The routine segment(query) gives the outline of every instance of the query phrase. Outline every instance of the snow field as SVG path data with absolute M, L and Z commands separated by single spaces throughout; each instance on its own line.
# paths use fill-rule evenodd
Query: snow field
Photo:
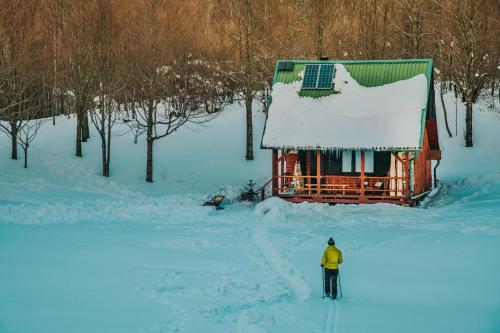
M 100 177 L 99 142 L 95 135 L 84 146 L 85 159 L 73 157 L 73 119 L 59 119 L 56 127 L 44 127 L 33 147 L 29 169 L 23 171 L 20 161 L 0 160 L 0 333 L 71 333 L 264 332 L 465 332 L 491 333 L 500 330 L 500 268 L 497 264 L 500 251 L 500 149 L 497 144 L 500 120 L 497 114 L 476 109 L 476 147 L 471 150 L 461 146 L 462 138 L 447 139 L 440 122 L 440 134 L 444 159 L 438 169 L 442 190 L 422 208 L 413 209 L 389 205 L 352 205 L 290 204 L 274 198 L 258 204 L 228 203 L 222 211 L 200 205 L 211 194 L 223 192 L 232 198 L 250 178 L 260 182 L 268 178 L 270 171 L 270 152 L 257 150 L 264 118 L 259 112 L 255 114 L 256 162 L 244 161 L 244 109 L 234 106 L 205 127 L 184 129 L 156 145 L 155 184 L 144 184 L 144 141 L 135 146 L 124 128 L 117 127 L 112 150 L 112 178 Z M 327 238 L 334 237 L 345 258 L 341 271 L 343 299 L 335 303 L 322 299 L 320 260 Z M 0 154 L 8 156 L 9 141 L 0 136 Z M 453 99 L 446 95 L 450 111 Z M 459 117 L 463 120 L 463 108 L 459 108 Z M 442 117 L 438 100 L 438 116 Z

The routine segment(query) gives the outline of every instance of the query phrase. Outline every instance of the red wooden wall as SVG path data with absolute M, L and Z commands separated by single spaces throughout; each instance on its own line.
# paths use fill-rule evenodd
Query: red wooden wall
M 414 163 L 414 176 L 413 174 L 415 180 L 414 185 L 414 195 L 420 194 L 428 190 L 432 187 L 432 168 L 430 156 L 429 152 L 430 152 L 429 140 L 427 126 L 424 132 L 424 140 L 422 150 L 417 158 Z

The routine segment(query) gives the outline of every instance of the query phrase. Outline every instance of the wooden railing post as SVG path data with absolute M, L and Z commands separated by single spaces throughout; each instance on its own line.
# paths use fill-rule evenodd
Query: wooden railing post
M 361 162 L 360 183 L 361 181 L 360 188 L 360 199 L 359 197 L 360 202 L 366 202 L 365 189 L 365 152 L 363 151 L 360 152 L 361 158 Z
M 277 190 L 278 184 L 277 180 L 278 170 L 278 151 L 275 149 L 273 149 L 272 154 L 272 195 L 275 196 L 277 195 Z
M 285 165 L 285 160 L 286 156 L 285 151 L 284 149 L 281 150 L 280 163 L 280 174 L 278 175 L 283 176 L 287 175 L 286 174 Z M 279 186 L 281 188 L 282 188 L 288 185 L 288 179 L 281 177 L 280 177 Z
M 311 153 L 312 152 L 308 151 L 306 153 L 306 174 L 307 176 L 311 176 Z M 311 185 L 311 179 L 309 178 L 307 178 L 307 184 Z
M 405 174 L 405 194 L 407 202 L 410 203 L 410 185 L 411 187 L 410 181 L 410 177 L 409 158 L 410 160 L 409 154 L 407 151 L 405 154 L 405 159 L 404 163 L 406 171 Z
M 316 170 L 317 194 L 318 198 L 320 196 L 321 188 L 321 154 L 320 150 L 317 150 L 316 153 Z

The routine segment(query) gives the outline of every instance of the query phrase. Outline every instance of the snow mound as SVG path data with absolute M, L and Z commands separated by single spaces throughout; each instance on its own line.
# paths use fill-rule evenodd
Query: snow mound
M 272 197 L 261 202 L 256 205 L 254 211 L 256 215 L 264 216 L 264 219 L 268 221 L 286 221 L 286 210 L 292 208 L 291 205 L 294 205 L 278 197 Z

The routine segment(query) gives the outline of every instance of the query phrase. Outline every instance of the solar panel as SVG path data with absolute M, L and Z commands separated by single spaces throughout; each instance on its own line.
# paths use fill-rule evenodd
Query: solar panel
M 332 81 L 334 70 L 333 64 L 307 64 L 305 67 L 304 77 L 302 87 L 304 89 L 332 89 Z
M 319 65 L 317 64 L 307 64 L 305 67 L 304 77 L 303 81 L 302 88 L 309 89 L 313 89 L 317 87 L 317 79 L 319 71 Z
M 317 84 L 317 88 L 322 89 L 330 89 L 332 88 L 333 68 L 333 64 L 324 64 L 320 66 L 319 75 Z

